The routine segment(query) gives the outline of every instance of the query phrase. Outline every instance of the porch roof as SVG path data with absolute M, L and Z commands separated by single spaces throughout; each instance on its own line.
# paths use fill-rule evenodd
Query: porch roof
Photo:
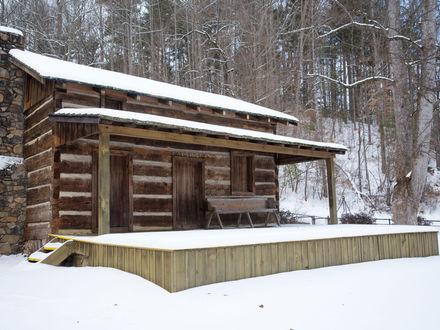
M 343 154 L 347 150 L 345 146 L 335 143 L 318 142 L 285 136 L 245 129 L 216 125 L 149 114 L 118 110 L 103 108 L 65 108 L 57 111 L 51 115 L 52 120 L 58 122 L 72 122 L 96 124 L 130 124 L 148 128 L 155 128 L 176 130 L 187 133 L 198 133 L 208 135 L 212 135 L 243 140 L 268 143 L 285 146 L 323 151 L 332 153 Z

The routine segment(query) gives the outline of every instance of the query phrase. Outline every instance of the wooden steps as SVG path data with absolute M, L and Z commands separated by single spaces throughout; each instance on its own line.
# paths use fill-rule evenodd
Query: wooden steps
M 54 238 L 49 242 L 44 245 L 38 250 L 27 257 L 28 261 L 32 263 L 41 263 L 53 265 L 59 265 L 73 253 L 71 246 L 73 242 L 69 240 L 63 241 L 57 238 Z

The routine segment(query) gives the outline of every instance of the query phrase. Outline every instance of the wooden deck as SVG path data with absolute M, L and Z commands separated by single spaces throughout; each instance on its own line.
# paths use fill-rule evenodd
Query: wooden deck
M 292 271 L 394 258 L 421 257 L 438 255 L 438 232 L 418 230 L 414 232 L 408 232 L 362 236 L 325 238 L 227 246 L 170 249 L 120 245 L 87 241 L 82 238 L 73 238 L 71 264 L 79 266 L 99 266 L 112 267 L 138 275 L 172 292 L 208 284 Z M 59 240 L 66 240 L 66 237 L 58 236 Z

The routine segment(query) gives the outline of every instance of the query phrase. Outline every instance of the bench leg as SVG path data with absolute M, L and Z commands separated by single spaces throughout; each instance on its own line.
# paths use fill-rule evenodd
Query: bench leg
M 221 229 L 223 229 L 223 225 L 220 217 L 218 213 L 219 212 L 215 212 L 218 223 Z
M 251 227 L 252 229 L 254 227 L 251 217 L 248 211 L 247 213 L 246 211 L 246 215 L 248 220 Z
M 274 213 L 278 227 L 279 226 L 281 225 L 279 216 L 277 212 L 278 211 L 274 211 Z
M 212 218 L 214 214 L 214 212 L 211 212 L 207 222 L 206 225 L 206 229 L 209 229 L 212 219 Z
M 211 225 L 212 218 L 214 215 L 214 211 L 212 211 L 209 215 L 208 222 L 207 220 L 205 228 L 208 229 L 209 229 L 209 228 Z
M 240 225 L 241 220 L 242 216 L 242 213 L 239 213 L 237 224 L 237 227 L 241 226 Z
M 267 227 L 269 221 L 270 215 L 272 213 L 268 212 L 267 213 L 265 221 L 265 226 Z

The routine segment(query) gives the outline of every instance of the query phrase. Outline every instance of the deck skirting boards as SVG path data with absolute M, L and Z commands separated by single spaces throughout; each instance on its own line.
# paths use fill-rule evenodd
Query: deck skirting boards
M 138 275 L 172 292 L 208 284 L 254 277 L 283 272 L 396 258 L 419 257 L 438 255 L 438 238 L 436 232 L 418 232 L 416 233 L 386 234 L 284 242 L 246 245 L 175 250 L 153 249 L 79 241 L 74 241 L 73 249 L 77 258 L 81 260 L 81 265 L 112 267 Z

